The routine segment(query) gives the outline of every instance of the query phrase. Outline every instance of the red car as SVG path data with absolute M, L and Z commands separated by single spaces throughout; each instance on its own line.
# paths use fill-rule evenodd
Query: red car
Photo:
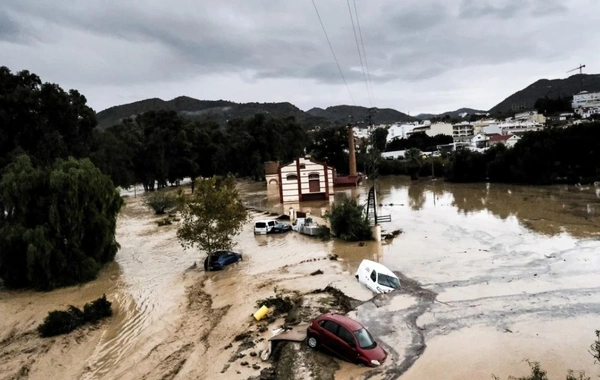
M 359 323 L 343 315 L 334 313 L 330 313 L 322 315 L 314 320 L 312 324 L 307 328 L 307 342 L 309 346 L 314 349 L 321 346 L 348 361 L 355 363 L 373 367 L 381 365 L 387 357 L 387 352 L 379 345 L 374 340 L 368 331 Z

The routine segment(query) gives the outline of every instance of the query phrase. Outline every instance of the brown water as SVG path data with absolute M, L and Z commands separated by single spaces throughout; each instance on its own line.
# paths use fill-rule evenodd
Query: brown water
M 501 376 L 522 375 L 527 372 L 526 359 L 541 361 L 553 378 L 564 378 L 567 369 L 585 370 L 591 375 L 598 373 L 587 350 L 600 323 L 600 187 L 582 189 L 572 186 L 529 187 L 491 184 L 454 184 L 437 181 L 412 182 L 404 178 L 390 177 L 379 181 L 379 214 L 391 215 L 392 221 L 381 225 L 385 231 L 400 229 L 404 232 L 391 242 L 378 247 L 375 243 L 360 247 L 355 244 L 336 242 L 331 244 L 331 250 L 346 260 L 342 264 L 351 274 L 363 258 L 375 259 L 420 286 L 407 289 L 383 300 L 364 304 L 352 315 L 373 331 L 392 354 L 384 371 L 368 372 L 375 377 L 416 379 L 431 378 L 463 379 L 467 378 L 490 378 L 492 373 Z M 284 208 L 256 192 L 249 191 L 254 206 L 281 212 Z M 339 379 L 364 377 L 365 372 L 345 363 L 339 374 Z M 366 202 L 367 186 L 341 191 Z M 424 292 L 430 292 L 436 300 L 433 304 Z
M 138 199 L 131 199 L 120 218 L 117 237 L 122 247 L 114 263 L 102 272 L 98 280 L 85 285 L 43 294 L 30 292 L 0 292 L 0 371 L 9 374 L 30 362 L 29 378 L 159 378 L 177 375 L 182 378 L 248 378 L 248 368 L 238 367 L 223 371 L 230 354 L 221 348 L 253 323 L 247 318 L 255 309 L 255 300 L 273 294 L 274 287 L 305 291 L 333 284 L 355 298 L 367 300 L 373 295 L 351 277 L 363 258 L 379 261 L 400 274 L 406 287 L 399 293 L 363 304 L 353 315 L 370 328 L 392 355 L 379 374 L 343 362 L 337 378 L 362 378 L 370 374 L 376 377 L 417 379 L 428 378 L 489 378 L 490 373 L 521 375 L 526 369 L 523 359 L 539 360 L 556 375 L 563 375 L 567 368 L 593 370 L 593 361 L 586 351 L 592 340 L 594 329 L 600 328 L 600 239 L 600 189 L 568 187 L 528 187 L 478 184 L 460 185 L 434 181 L 412 182 L 399 177 L 382 179 L 379 183 L 380 214 L 391 214 L 392 222 L 381 225 L 385 231 L 404 230 L 398 238 L 382 245 L 321 241 L 294 233 L 278 236 L 254 236 L 249 222 L 237 239 L 237 250 L 244 254 L 244 262 L 219 273 L 185 272 L 187 268 L 204 257 L 195 250 L 184 251 L 175 237 L 176 226 L 156 228 L 156 220 Z M 11 331 L 28 331 L 38 324 L 48 310 L 72 304 L 80 306 L 104 293 L 115 302 L 115 316 L 87 338 L 60 338 L 43 357 L 27 354 L 29 346 L 44 345 L 46 341 L 26 335 L 8 339 Z M 267 198 L 263 183 L 244 183 L 241 187 L 248 205 L 283 214 L 289 208 Z M 328 202 L 312 202 L 302 206 L 318 216 L 329 207 Z M 365 201 L 366 187 L 338 192 L 356 196 Z M 332 252 L 342 257 L 342 262 L 319 261 Z M 324 276 L 308 276 L 317 268 L 324 269 Z M 204 284 L 187 292 L 186 286 L 200 281 Z M 251 220 L 266 217 L 259 212 L 252 212 Z

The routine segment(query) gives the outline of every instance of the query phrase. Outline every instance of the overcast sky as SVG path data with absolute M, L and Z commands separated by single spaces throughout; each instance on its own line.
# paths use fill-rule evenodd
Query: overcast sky
M 114 105 L 155 97 L 167 100 L 182 95 L 203 99 L 224 99 L 240 102 L 273 102 L 288 101 L 303 109 L 344 104 L 371 105 L 362 70 L 346 0 L 315 0 L 316 4 L 349 87 L 352 99 L 343 82 L 324 35 L 311 0 L 85 0 L 0 0 L 0 65 L 6 65 L 14 72 L 26 69 L 38 74 L 43 81 L 56 82 L 66 89 L 76 88 L 86 96 L 90 105 L 98 111 Z M 584 62 L 587 73 L 600 73 L 600 0 L 355 0 L 369 69 L 375 106 L 392 108 L 415 115 L 422 112 L 441 112 L 464 107 L 487 109 L 539 78 L 564 78 L 569 70 Z

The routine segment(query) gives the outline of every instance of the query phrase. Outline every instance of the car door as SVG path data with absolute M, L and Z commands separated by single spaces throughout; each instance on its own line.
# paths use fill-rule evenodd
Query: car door
M 337 332 L 339 325 L 332 321 L 328 320 L 324 320 L 321 325 L 323 329 L 323 333 L 324 335 L 321 339 L 321 344 L 327 349 L 335 353 L 337 352 Z
M 352 362 L 356 361 L 357 356 L 356 345 L 356 341 L 354 336 L 349 330 L 344 327 L 340 325 L 338 330 L 337 335 L 339 339 L 339 355 L 348 361 Z
M 276 230 L 274 230 L 275 226 L 275 222 L 273 221 L 269 221 L 267 224 L 268 227 L 267 228 L 268 232 L 276 232 Z
M 377 274 L 376 270 L 373 269 L 367 281 L 367 287 L 370 289 L 374 292 L 379 293 L 379 291 L 377 288 Z

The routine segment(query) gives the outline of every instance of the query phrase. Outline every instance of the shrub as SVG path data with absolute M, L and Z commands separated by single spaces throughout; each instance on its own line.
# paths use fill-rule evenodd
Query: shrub
M 104 294 L 102 297 L 90 303 L 84 304 L 83 314 L 86 322 L 95 322 L 106 317 L 112 316 L 111 302 L 107 300 Z
M 112 315 L 111 302 L 107 300 L 105 294 L 102 297 L 90 303 L 86 303 L 82 311 L 78 308 L 72 305 L 65 311 L 58 310 L 50 311 L 42 323 L 37 329 L 41 337 L 50 337 L 68 333 L 85 324 L 95 322 Z
M 176 197 L 163 191 L 157 191 L 150 194 L 144 201 L 145 205 L 153 209 L 157 215 L 165 214 L 167 210 L 172 208 L 176 206 L 177 202 Z
M 347 241 L 354 241 L 371 240 L 372 236 L 371 227 L 366 217 L 363 205 L 359 205 L 355 198 L 346 198 L 339 202 L 334 203 L 331 210 L 325 216 L 330 222 L 333 233 L 337 237 Z
M 37 328 L 41 337 L 49 337 L 69 333 L 84 323 L 83 312 L 79 309 L 70 305 L 68 311 L 61 311 L 57 310 L 49 312 L 43 323 Z

